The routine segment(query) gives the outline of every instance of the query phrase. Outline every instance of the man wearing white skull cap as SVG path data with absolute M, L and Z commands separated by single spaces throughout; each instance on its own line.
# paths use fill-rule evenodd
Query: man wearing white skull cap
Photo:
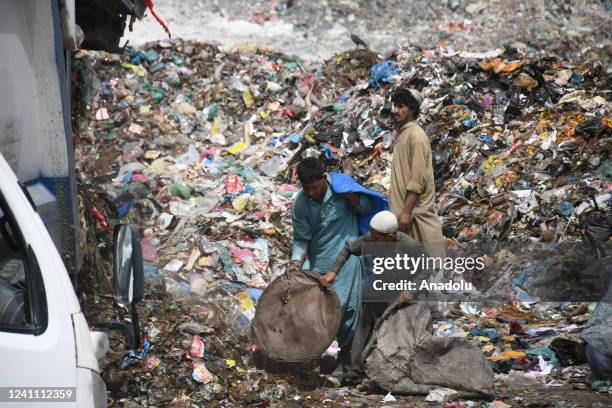
M 404 252 L 416 257 L 425 253 L 423 244 L 415 240 L 405 233 L 398 231 L 398 223 L 397 218 L 391 211 L 380 211 L 370 220 L 370 232 L 353 241 L 348 241 L 337 257 L 330 271 L 320 278 L 321 285 L 327 288 L 331 286 L 337 275 L 348 258 L 352 255 L 359 257 L 363 255 L 363 244 L 372 243 L 382 244 L 387 243 L 398 243 Z M 359 381 L 363 374 L 361 370 L 360 356 L 376 323 L 377 319 L 381 316 L 389 304 L 388 302 L 380 301 L 376 302 L 362 303 L 358 326 L 351 344 L 351 362 L 350 367 L 344 367 L 345 371 L 342 379 L 345 384 L 353 384 Z M 400 293 L 397 302 L 404 303 L 414 299 L 414 294 L 407 290 Z M 420 273 L 426 273 L 425 269 Z

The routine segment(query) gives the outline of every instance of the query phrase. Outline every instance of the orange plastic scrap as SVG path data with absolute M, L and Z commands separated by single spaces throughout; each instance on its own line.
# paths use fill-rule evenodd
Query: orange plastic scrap
M 496 58 L 492 60 L 484 60 L 479 63 L 480 67 L 486 72 L 488 72 L 492 71 L 503 62 L 501 58 Z
M 433 50 L 423 50 L 423 52 L 427 57 L 431 59 L 435 59 L 435 54 Z
M 498 72 L 509 73 L 514 71 L 520 68 L 526 64 L 528 62 L 525 60 L 523 61 L 516 61 L 505 63 L 503 67 L 499 67 L 499 71 L 495 71 Z
M 329 143 L 325 143 L 326 146 L 330 149 L 333 154 L 337 154 L 338 150 L 338 148 Z
M 498 74 L 501 73 L 509 73 L 514 71 L 526 64 L 527 62 L 526 60 L 522 61 L 517 61 L 505 62 L 499 57 L 492 60 L 485 60 L 479 63 L 480 67 L 486 72 L 492 71 Z
M 512 359 L 520 359 L 526 357 L 526 353 L 518 351 L 508 350 L 506 350 L 501 353 L 496 355 L 494 355 L 487 357 L 488 360 L 495 361 L 504 361 Z
M 574 137 L 575 135 L 575 125 L 573 124 L 566 124 L 562 126 L 561 126 L 559 130 L 559 135 L 558 139 L 569 139 Z

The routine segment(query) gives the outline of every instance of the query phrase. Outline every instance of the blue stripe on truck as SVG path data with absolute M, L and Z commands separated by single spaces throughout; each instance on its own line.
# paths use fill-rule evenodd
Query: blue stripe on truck
M 55 50 L 55 57 L 60 87 L 62 108 L 67 155 L 67 177 L 51 178 L 40 177 L 41 182 L 58 197 L 57 206 L 59 221 L 59 233 L 61 237 L 61 247 L 60 252 L 69 271 L 73 273 L 79 272 L 82 261 L 80 252 L 79 235 L 80 230 L 78 209 L 77 190 L 74 159 L 74 149 L 71 128 L 70 77 L 70 55 L 65 54 L 62 43 L 62 35 L 58 0 L 50 0 L 53 18 Z

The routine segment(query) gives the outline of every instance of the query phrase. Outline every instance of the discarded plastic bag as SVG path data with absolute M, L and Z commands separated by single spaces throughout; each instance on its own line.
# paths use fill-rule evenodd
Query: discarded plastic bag
M 291 273 L 285 273 L 273 281 L 265 290 L 258 304 L 253 321 L 252 328 L 258 345 L 271 359 L 288 362 L 299 362 L 312 360 L 320 358 L 332 342 L 339 329 L 342 312 L 338 298 L 333 288 L 326 290 L 319 285 L 319 274 L 303 271 Z
M 601 117 L 596 117 L 581 123 L 576 126 L 575 130 L 576 134 L 580 135 L 586 138 L 590 138 L 596 136 L 603 131 L 604 127 L 602 123 Z
M 398 65 L 393 61 L 387 60 L 377 64 L 373 65 L 371 69 L 371 75 L 370 84 L 377 87 L 385 83 L 393 83 L 393 77 L 398 74 Z

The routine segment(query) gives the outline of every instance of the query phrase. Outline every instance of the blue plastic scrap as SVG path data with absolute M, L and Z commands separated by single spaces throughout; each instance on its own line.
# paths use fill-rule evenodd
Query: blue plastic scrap
M 485 134 L 484 134 L 479 137 L 479 139 L 483 142 L 484 142 L 488 144 L 493 144 L 493 141 L 491 137 Z
M 464 119 L 462 123 L 463 123 L 464 127 L 468 128 L 472 128 L 472 127 L 476 126 L 477 123 L 476 120 L 475 120 L 471 118 L 467 118 L 465 119 Z
M 134 349 L 129 349 L 128 352 L 128 356 L 131 357 L 141 360 L 143 359 L 148 355 L 150 347 L 150 343 L 149 341 L 145 339 L 143 343 L 143 350 L 137 353 Z
M 371 77 L 369 83 L 373 86 L 378 87 L 384 83 L 393 83 L 393 77 L 398 75 L 399 69 L 398 65 L 394 61 L 386 60 L 380 63 L 373 65 L 371 69 Z
M 127 215 L 129 212 L 130 207 L 131 203 L 131 200 L 128 200 L 128 201 L 121 203 L 118 208 L 118 218 L 120 219 Z
M 375 191 L 366 188 L 359 184 L 349 175 L 341 173 L 330 172 L 331 182 L 332 191 L 337 194 L 350 193 L 355 193 L 364 194 L 369 197 L 372 204 L 372 208 L 370 212 L 366 214 L 358 216 L 359 234 L 364 235 L 368 233 L 370 228 L 369 224 L 372 217 L 381 211 L 388 210 L 388 201 L 385 196 Z
M 488 328 L 475 328 L 470 332 L 470 336 L 473 337 L 479 336 L 486 337 L 492 340 L 498 339 L 500 337 L 500 333 L 497 330 Z
M 574 211 L 574 208 L 573 204 L 567 201 L 562 201 L 558 203 L 557 203 L 555 207 L 554 208 L 555 213 L 561 216 L 568 218 L 572 215 Z
M 521 274 L 514 279 L 512 283 L 512 290 L 516 290 L 520 287 L 525 284 L 529 275 L 533 273 L 534 269 L 532 265 L 528 265 L 524 267 L 523 267 L 521 271 Z
M 326 159 L 332 159 L 334 154 L 330 146 L 328 145 L 323 145 L 322 148 L 322 152 L 324 155 Z
M 300 143 L 301 138 L 300 134 L 296 133 L 294 133 L 289 136 L 289 141 L 296 144 Z
M 263 293 L 263 289 L 259 288 L 247 288 L 247 290 L 249 294 L 250 297 L 254 303 L 258 303 Z

